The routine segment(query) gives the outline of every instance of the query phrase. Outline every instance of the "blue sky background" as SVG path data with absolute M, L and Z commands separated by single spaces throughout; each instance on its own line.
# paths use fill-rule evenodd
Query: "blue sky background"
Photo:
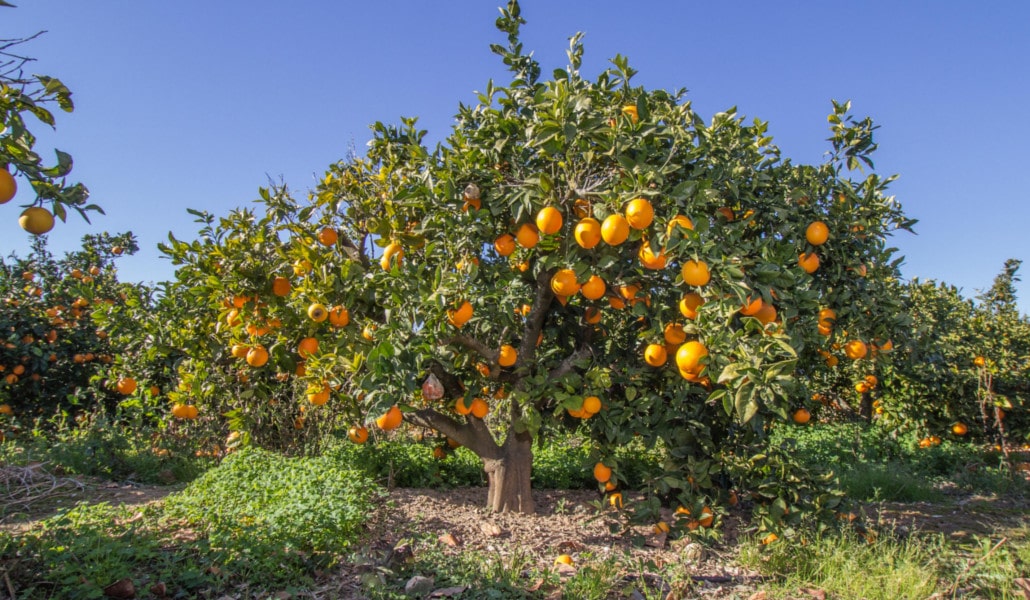
M 271 177 L 303 195 L 328 165 L 368 142 L 370 123 L 417 115 L 434 142 L 446 136 L 459 102 L 472 103 L 489 78 L 505 82 L 503 67 L 487 46 L 504 41 L 493 25 L 501 0 L 389 1 L 378 2 L 231 0 L 132 1 L 12 0 L 19 8 L 0 8 L 0 39 L 49 32 L 21 50 L 38 59 L 30 70 L 59 77 L 74 91 L 76 111 L 59 115 L 56 133 L 40 131 L 40 152 L 57 147 L 75 156 L 74 178 L 86 183 L 107 213 L 87 225 L 73 215 L 49 236 L 53 251 L 76 249 L 85 233 L 134 231 L 142 252 L 119 262 L 122 279 L 152 281 L 172 278 L 173 268 L 155 249 L 168 233 L 191 240 L 197 230 L 185 208 L 207 209 L 218 216 L 250 202 Z M 1008 257 L 1026 260 L 1018 290 L 1022 313 L 1030 312 L 1030 239 L 1025 233 L 1030 215 L 1030 120 L 1025 113 L 1030 104 L 1030 2 L 875 1 L 858 3 L 591 1 L 523 0 L 523 39 L 547 71 L 565 65 L 569 35 L 586 32 L 584 73 L 592 77 L 618 52 L 639 72 L 635 82 L 651 88 L 685 89 L 703 118 L 735 105 L 742 114 L 767 120 L 776 142 L 794 161 L 819 162 L 827 149 L 829 100 L 852 100 L 855 116 L 871 116 L 879 125 L 877 171 L 902 175 L 892 188 L 910 217 L 919 219 L 916 236 L 901 232 L 893 241 L 906 258 L 903 275 L 954 283 L 969 297 L 988 287 Z M 18 199 L 0 209 L 0 254 L 26 253 L 29 237 L 17 227 Z

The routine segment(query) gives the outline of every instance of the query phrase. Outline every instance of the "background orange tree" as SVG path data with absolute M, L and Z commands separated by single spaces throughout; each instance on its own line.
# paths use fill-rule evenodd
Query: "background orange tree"
M 282 188 L 261 191 L 263 210 L 238 210 L 223 218 L 195 211 L 204 228 L 195 242 L 171 239 L 161 248 L 179 268 L 168 294 L 180 300 L 177 338 L 184 353 L 172 402 L 227 412 L 244 440 L 274 443 L 263 423 L 284 435 L 312 425 L 351 426 L 351 439 L 363 441 L 373 421 L 386 431 L 403 422 L 434 430 L 480 455 L 489 478 L 488 505 L 495 510 L 533 511 L 529 473 L 533 442 L 558 428 L 583 426 L 595 442 L 595 474 L 614 505 L 621 504 L 619 467 L 610 450 L 637 437 L 667 449 L 667 472 L 650 486 L 650 499 L 635 506 L 646 517 L 662 504 L 682 506 L 686 525 L 711 522 L 699 515 L 747 490 L 767 528 L 778 528 L 814 514 L 830 514 L 838 501 L 824 478 L 806 474 L 791 454 L 763 443 L 772 425 L 806 421 L 811 402 L 806 378 L 841 363 L 857 372 L 890 350 L 899 305 L 884 292 L 899 273 L 887 235 L 912 225 L 886 190 L 891 180 L 872 173 L 875 125 L 850 116 L 850 103 L 833 103 L 829 159 L 822 165 L 800 165 L 782 157 L 763 121 L 746 122 L 733 108 L 702 121 L 680 91 L 647 90 L 632 84 L 633 71 L 621 55 L 592 82 L 579 73 L 583 48 L 578 34 L 570 40 L 569 66 L 542 80 L 540 64 L 522 50 L 519 5 L 512 1 L 496 22 L 509 44 L 492 46 L 513 75 L 507 87 L 489 83 L 474 106 L 461 106 L 454 129 L 442 144 L 428 148 L 414 118 L 390 126 L 376 122 L 367 154 L 332 165 L 304 203 Z

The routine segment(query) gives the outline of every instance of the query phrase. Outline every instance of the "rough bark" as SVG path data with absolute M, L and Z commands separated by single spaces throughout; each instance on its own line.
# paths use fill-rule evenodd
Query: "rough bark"
M 501 448 L 501 457 L 483 460 L 489 483 L 487 506 L 495 512 L 517 512 L 527 514 L 535 514 L 535 506 L 531 491 L 532 437 L 527 433 L 511 433 Z

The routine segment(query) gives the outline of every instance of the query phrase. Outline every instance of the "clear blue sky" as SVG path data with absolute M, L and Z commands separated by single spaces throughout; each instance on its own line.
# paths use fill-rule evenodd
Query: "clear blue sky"
M 154 248 L 169 233 L 191 240 L 196 230 L 185 208 L 202 208 L 219 215 L 251 201 L 271 176 L 303 194 L 328 164 L 344 157 L 350 144 L 363 149 L 372 122 L 416 115 L 435 141 L 445 136 L 460 102 L 471 103 L 490 77 L 504 82 L 504 71 L 487 44 L 504 41 L 493 25 L 501 0 L 396 1 L 376 2 L 234 0 L 118 1 L 12 0 L 19 8 L 0 10 L 0 39 L 49 32 L 22 50 L 38 59 L 32 70 L 61 78 L 75 92 L 76 112 L 59 115 L 57 133 L 41 136 L 41 150 L 56 146 L 75 156 L 75 174 L 107 212 L 88 226 L 73 216 L 50 235 L 53 250 L 78 248 L 81 236 L 92 231 L 134 231 L 143 251 L 120 262 L 122 279 L 153 281 L 170 279 L 173 267 Z M 743 114 L 767 120 L 782 151 L 796 161 L 819 162 L 825 150 L 830 99 L 852 99 L 856 116 L 872 116 L 879 125 L 877 171 L 902 175 L 892 189 L 910 216 L 919 219 L 917 235 L 901 234 L 893 240 L 906 257 L 903 275 L 952 282 L 968 297 L 988 287 L 1008 257 L 1026 261 L 1018 289 L 1022 311 L 1030 313 L 1030 238 L 1025 233 L 1030 216 L 1030 76 L 1030 3 L 1018 1 L 988 3 L 879 1 L 854 3 L 591 1 L 524 0 L 524 41 L 547 69 L 564 66 L 568 36 L 585 31 L 585 74 L 593 76 L 618 52 L 640 71 L 636 82 L 652 88 L 685 89 L 704 118 L 735 104 Z M 18 227 L 13 203 L 0 208 L 0 252 L 24 254 L 28 238 Z

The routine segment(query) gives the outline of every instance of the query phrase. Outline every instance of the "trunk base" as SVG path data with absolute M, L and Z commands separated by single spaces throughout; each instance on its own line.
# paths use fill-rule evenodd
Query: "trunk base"
M 532 463 L 531 438 L 527 435 L 523 436 L 515 434 L 514 439 L 510 437 L 503 447 L 504 454 L 501 458 L 484 460 L 484 469 L 488 476 L 489 485 L 487 505 L 493 512 L 517 512 L 525 514 L 535 514 L 535 506 L 531 492 L 531 469 Z

